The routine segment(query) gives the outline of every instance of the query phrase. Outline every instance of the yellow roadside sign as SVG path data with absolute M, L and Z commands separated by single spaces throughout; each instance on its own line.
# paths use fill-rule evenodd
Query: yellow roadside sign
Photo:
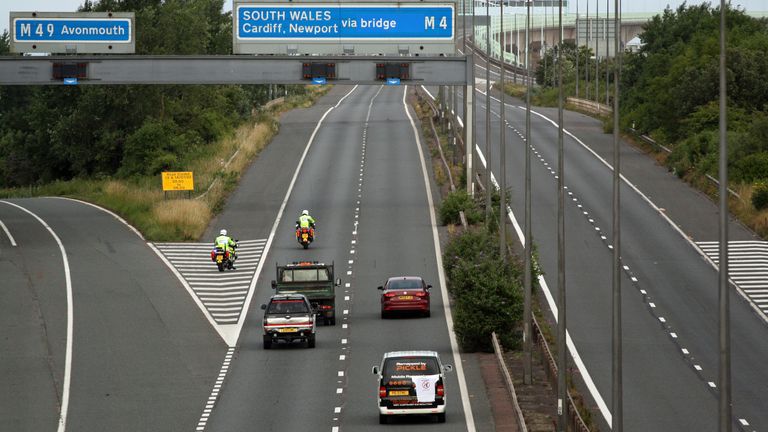
M 162 172 L 162 186 L 164 191 L 182 190 L 186 190 L 190 191 L 194 189 L 193 172 Z

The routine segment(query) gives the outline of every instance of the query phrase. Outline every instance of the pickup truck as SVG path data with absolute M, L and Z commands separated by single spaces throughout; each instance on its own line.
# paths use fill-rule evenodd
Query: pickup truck
M 334 263 L 330 265 L 315 261 L 299 261 L 282 265 L 276 264 L 276 280 L 272 280 L 271 285 L 277 294 L 304 294 L 310 302 L 318 317 L 322 319 L 325 325 L 335 325 L 335 287 L 341 284 L 340 279 L 334 279 Z

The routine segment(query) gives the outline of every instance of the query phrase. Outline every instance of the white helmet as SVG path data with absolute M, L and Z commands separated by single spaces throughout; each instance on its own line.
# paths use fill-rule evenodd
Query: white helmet
M 309 214 L 308 210 L 303 210 L 302 213 L 302 215 L 309 215 Z
M 227 230 L 225 229 L 221 229 L 220 231 L 220 235 L 226 236 L 227 234 Z

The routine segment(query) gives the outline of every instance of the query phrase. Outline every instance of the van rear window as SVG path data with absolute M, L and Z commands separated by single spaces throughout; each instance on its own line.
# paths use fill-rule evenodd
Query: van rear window
M 433 375 L 439 373 L 439 367 L 437 361 L 434 357 L 400 357 L 396 358 L 389 358 L 385 360 L 383 374 L 386 379 L 419 375 Z

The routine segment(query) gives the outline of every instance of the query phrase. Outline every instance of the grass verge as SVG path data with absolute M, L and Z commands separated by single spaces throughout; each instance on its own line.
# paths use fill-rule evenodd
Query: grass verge
M 275 106 L 267 111 L 255 113 L 250 119 L 224 138 L 213 144 L 204 152 L 189 161 L 185 170 L 193 171 L 195 181 L 195 192 L 162 192 L 160 176 L 135 177 L 127 179 L 106 178 L 102 179 L 75 179 L 31 187 L 0 190 L 0 197 L 9 198 L 51 196 L 61 196 L 81 199 L 110 209 L 125 219 L 151 241 L 196 241 L 201 237 L 212 217 L 222 209 L 227 197 L 236 186 L 241 176 L 260 151 L 266 147 L 279 130 L 279 115 L 296 107 L 310 107 L 320 97 L 329 91 L 329 86 L 309 86 L 306 94 L 288 97 L 284 103 Z

